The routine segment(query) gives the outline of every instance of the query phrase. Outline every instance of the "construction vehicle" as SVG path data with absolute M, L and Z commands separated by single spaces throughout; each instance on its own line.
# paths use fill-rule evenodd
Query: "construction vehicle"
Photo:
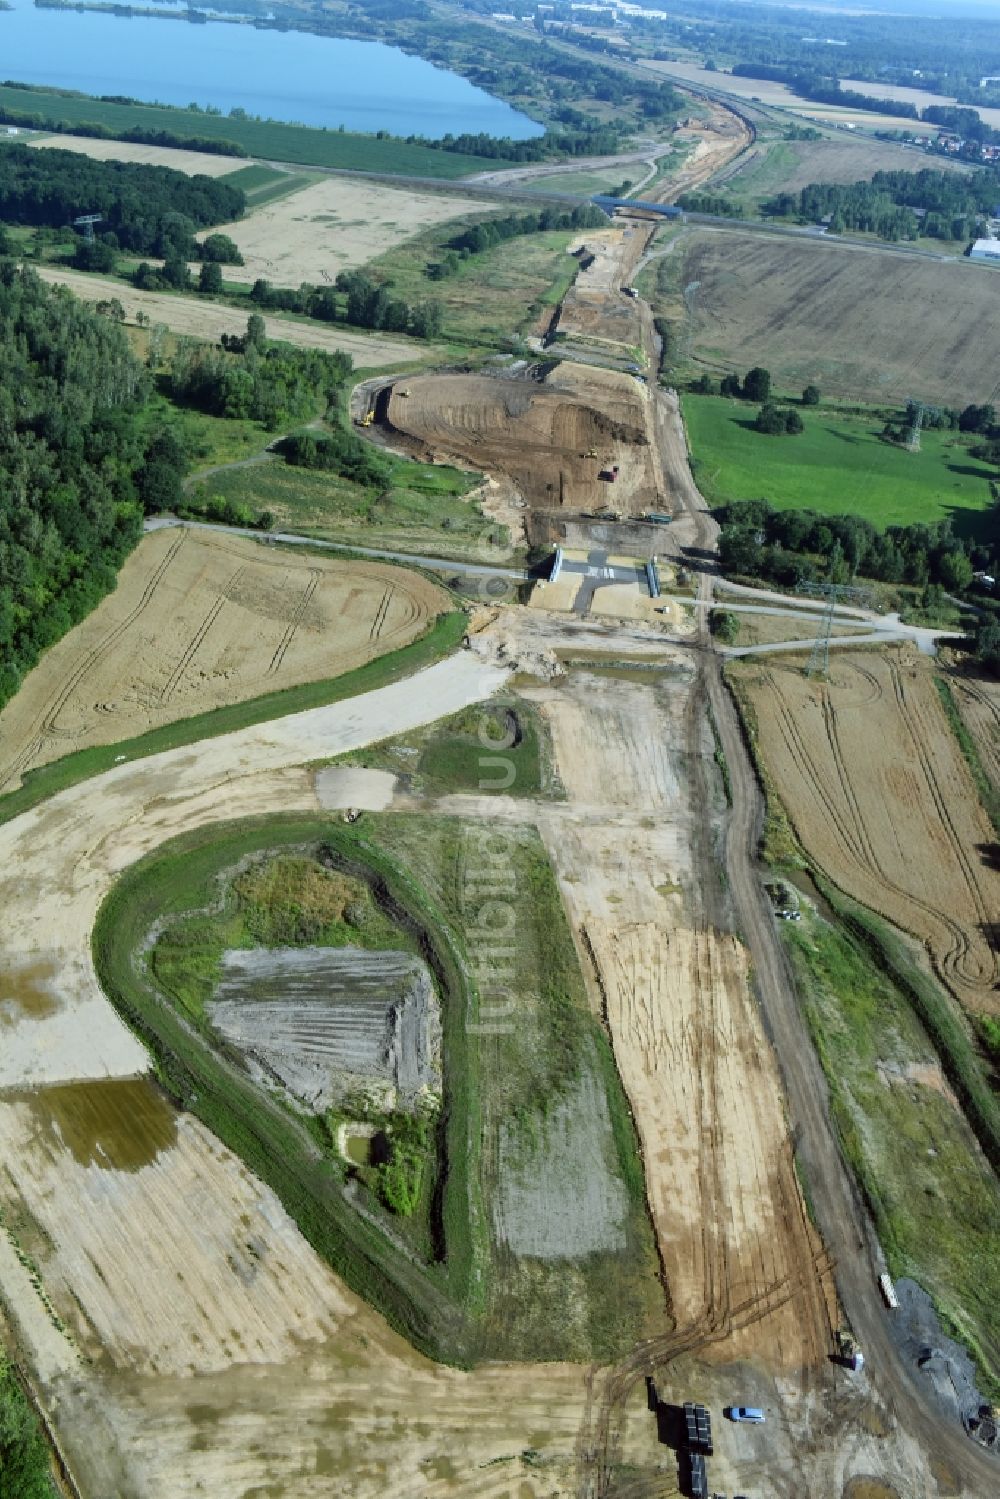
M 411 393 L 409 389 L 402 389 L 396 392 L 400 397 L 405 398 L 409 398 Z
M 635 287 L 629 286 L 622 286 L 622 293 L 632 299 L 638 299 L 638 293 Z
M 371 409 L 366 412 L 364 416 L 358 420 L 358 425 L 364 428 L 370 427 L 373 423 L 374 419 L 374 410 Z
M 597 454 L 597 450 L 592 448 L 585 453 L 584 457 L 588 459 L 596 459 L 598 455 Z
M 837 1351 L 836 1358 L 843 1366 L 859 1373 L 864 1367 L 864 1356 L 858 1348 L 855 1339 L 846 1329 L 840 1328 L 836 1334 Z

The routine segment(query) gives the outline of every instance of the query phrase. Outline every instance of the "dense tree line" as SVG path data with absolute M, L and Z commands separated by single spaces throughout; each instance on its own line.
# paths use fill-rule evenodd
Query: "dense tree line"
M 307 431 L 293 433 L 281 442 L 278 449 L 289 464 L 313 470 L 332 471 L 361 485 L 385 487 L 391 479 L 391 467 L 388 459 L 375 448 L 365 442 L 345 426 L 340 426 L 331 433 L 322 435 Z
M 976 109 L 961 106 L 929 105 L 919 111 L 912 102 L 871 96 L 856 90 L 842 88 L 836 76 L 784 64 L 738 62 L 731 69 L 736 76 L 780 82 L 802 97 L 818 102 L 927 122 L 977 143 L 1000 143 L 1000 132 L 986 125 Z M 912 76 L 900 80 L 913 85 Z M 926 80 L 920 82 L 927 88 Z
M 743 206 L 732 199 L 719 195 L 702 192 L 683 193 L 677 200 L 678 206 L 689 212 L 728 217 L 741 217 L 744 212 Z
M 977 214 L 991 210 L 1000 197 L 1000 174 L 993 170 L 967 174 L 926 169 L 914 173 L 902 171 L 877 171 L 870 181 L 864 180 L 849 184 L 810 184 L 797 193 L 781 193 L 762 204 L 762 212 L 768 216 L 795 217 L 812 223 L 829 215 L 831 231 L 866 230 L 888 240 L 915 239 L 920 232 L 931 237 L 962 240 L 969 237 Z M 920 219 L 912 210 L 926 210 Z
M 247 203 L 242 190 L 208 176 L 189 176 L 173 169 L 136 163 L 93 160 L 80 154 L 56 149 L 39 151 L 14 143 L 0 152 L 0 219 L 10 223 L 60 228 L 82 215 L 101 214 L 101 235 L 108 247 L 161 257 L 193 253 L 195 229 L 241 217 Z
M 65 289 L 47 287 L 30 271 L 0 262 L 0 459 L 0 704 L 10 697 L 41 652 L 87 614 L 115 584 L 116 570 L 141 534 L 147 453 L 154 443 L 138 418 L 148 390 L 145 373 L 134 357 L 122 327 L 73 298 Z
M 331 406 L 353 368 L 349 355 L 301 348 L 267 341 L 264 320 L 259 314 L 252 314 L 244 337 L 224 336 L 221 345 L 209 346 L 192 339 L 181 339 L 170 362 L 167 376 L 169 392 L 176 401 L 215 416 L 256 420 L 270 430 L 311 417 Z
M 922 586 L 937 584 L 952 592 L 969 587 L 974 568 L 988 561 L 989 549 L 971 549 L 952 532 L 950 521 L 889 527 L 883 532 L 857 515 L 828 516 L 806 509 L 776 511 L 763 499 L 731 502 L 716 513 L 722 528 L 719 546 L 720 563 L 724 571 L 752 576 L 790 586 L 818 577 L 845 583 L 856 576 L 888 582 Z
M 550 129 L 543 135 L 521 140 L 514 140 L 508 137 L 493 137 L 484 133 L 445 134 L 440 140 L 430 141 L 418 136 L 407 137 L 407 143 L 433 146 L 441 150 L 487 158 L 520 163 L 539 162 L 555 158 L 615 154 L 621 147 L 624 132 L 621 124 L 595 125 L 583 118 L 576 129 Z
M 258 279 L 251 288 L 250 298 L 261 310 L 281 310 L 294 312 L 327 322 L 341 322 L 370 329 L 403 333 L 426 339 L 438 337 L 442 328 L 443 312 L 440 303 L 432 298 L 410 303 L 392 294 L 391 285 L 375 281 L 360 270 L 339 273 L 334 286 L 317 287 L 305 282 L 298 289 L 277 287 L 265 279 Z

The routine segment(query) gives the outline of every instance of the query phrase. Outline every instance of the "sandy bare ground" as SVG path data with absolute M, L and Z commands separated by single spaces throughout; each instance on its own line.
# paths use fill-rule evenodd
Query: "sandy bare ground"
M 497 210 L 496 205 L 476 199 L 385 186 L 370 181 L 355 182 L 345 178 L 328 178 L 248 213 L 245 218 L 218 228 L 235 240 L 246 262 L 243 267 L 227 267 L 226 277 L 251 283 L 261 277 L 281 286 L 297 287 L 304 281 L 315 285 L 332 284 L 340 272 L 364 264 L 426 228 L 470 212 L 487 213 Z
M 0 941 L 0 1088 L 137 1074 L 149 1064 L 146 1055 L 101 995 L 90 954 L 90 936 L 99 904 L 118 872 L 158 844 L 189 827 L 295 807 L 319 808 L 312 773 L 294 767 L 334 756 L 444 716 L 491 693 L 505 680 L 506 672 L 464 651 L 407 679 L 343 703 L 307 711 L 113 769 L 78 788 L 72 788 L 0 828 L 0 898 L 6 914 Z
M 819 684 L 788 668 L 735 667 L 737 681 L 750 700 L 758 723 L 759 746 L 806 852 L 843 890 L 923 941 L 941 978 L 965 1007 L 974 1012 L 997 1014 L 1000 961 L 993 935 L 1000 905 L 1000 876 L 988 857 L 995 838 L 936 693 L 931 664 L 924 658 L 903 650 L 882 655 L 837 656 L 828 685 Z
M 647 430 L 647 399 L 644 390 L 630 376 L 561 362 L 543 381 L 468 375 L 427 376 L 398 382 L 377 403 L 378 420 L 395 435 L 409 440 L 419 455 L 455 459 L 465 465 L 500 472 L 513 482 L 532 510 L 591 509 L 610 503 L 624 511 L 639 510 L 649 503 L 655 477 Z M 601 479 L 618 464 L 618 480 Z
M 776 1063 L 748 989 L 746 951 L 734 937 L 714 931 L 668 930 L 663 923 L 611 924 L 593 921 L 586 929 L 599 970 L 616 1057 L 639 1128 L 646 1165 L 650 1205 L 664 1262 L 672 1312 L 678 1326 L 724 1335 L 724 1357 L 777 1357 L 790 1371 L 816 1365 L 830 1347 L 832 1299 L 817 1270 L 823 1248 L 807 1220 L 795 1174 Z M 734 1329 L 732 1318 L 743 1310 L 761 1315 Z
M 136 290 L 122 282 L 52 266 L 34 267 L 43 280 L 68 287 L 81 300 L 95 302 L 118 300 L 123 306 L 127 321 L 134 322 L 140 311 L 154 324 L 162 324 L 172 332 L 209 341 L 218 341 L 223 334 L 244 335 L 247 319 L 241 310 L 205 299 Z M 343 330 L 327 324 L 293 320 L 269 313 L 265 318 L 267 337 L 301 347 L 349 353 L 358 369 L 410 363 L 427 357 L 434 350 L 425 344 Z
M 682 750 L 706 760 L 712 752 L 706 724 L 690 725 L 691 667 L 675 657 L 669 676 L 656 687 L 576 672 L 542 703 L 553 734 L 556 767 L 571 802 L 567 818 L 550 821 L 547 836 L 585 952 L 594 966 L 617 1060 L 642 1140 L 649 1197 L 677 1327 L 710 1329 L 722 1339 L 719 1358 L 752 1357 L 774 1367 L 816 1368 L 830 1349 L 832 1297 L 820 1246 L 808 1225 L 794 1173 L 777 1068 L 749 990 L 745 952 L 736 940 L 716 927 L 702 892 L 702 835 L 718 811 L 700 804 Z M 732 1314 L 754 1307 L 754 1318 L 737 1331 Z
M 40 1383 L 41 1397 L 86 1496 L 213 1493 L 235 1499 L 263 1483 L 274 1493 L 326 1499 L 334 1475 L 343 1474 L 356 1496 L 508 1495 L 528 1448 L 543 1451 L 547 1492 L 569 1493 L 593 1385 L 584 1368 L 484 1369 L 472 1377 L 432 1366 L 401 1342 L 318 1261 L 269 1192 L 194 1121 L 171 1110 L 146 1083 L 122 1081 L 10 1092 L 1 1100 L 0 1193 L 18 1241 L 41 1265 L 46 1296 L 34 1291 L 6 1239 L 0 1246 L 0 1295 Z M 182 828 L 241 815 L 316 806 L 313 774 L 285 767 L 320 753 L 335 754 L 450 713 L 496 689 L 506 675 L 466 652 L 393 688 L 109 773 L 4 827 L 0 867 L 9 872 L 1 893 L 7 917 L 0 943 L 0 967 L 5 973 L 58 925 L 65 946 L 48 954 L 47 988 L 20 995 L 20 1021 L 7 1018 L 4 1039 L 30 1033 L 30 1053 L 62 1060 L 44 1077 L 26 1078 L 5 1045 L 2 1087 L 134 1071 L 132 1057 L 115 1057 L 117 1022 L 105 1000 L 102 1022 L 91 1010 L 78 1026 L 93 915 L 115 872 Z M 655 1426 L 643 1420 L 628 1447 L 635 1461 L 656 1461 Z M 81 1352 L 95 1359 L 82 1373 Z
M 248 165 L 247 159 L 115 140 L 106 140 L 59 134 L 40 139 L 33 139 L 26 143 L 39 149 L 55 149 L 75 152 L 99 161 L 119 161 L 166 167 L 192 175 L 202 175 L 215 178 L 230 174 Z
M 560 307 L 555 332 L 557 339 L 571 343 L 580 340 L 609 345 L 612 352 L 641 348 L 644 340 L 644 305 L 620 292 L 649 237 L 649 230 L 641 225 L 630 225 L 589 232 L 575 252 L 581 260 L 581 268 Z
M 43 1272 L 47 1293 L 68 1326 L 67 1368 L 75 1346 L 90 1358 L 110 1357 L 116 1367 L 143 1373 L 199 1373 L 239 1363 L 270 1363 L 288 1360 L 299 1346 L 332 1335 L 349 1304 L 275 1197 L 191 1115 L 178 1115 L 147 1080 L 56 1087 L 0 1099 L 0 1196 L 6 1216 L 21 1214 L 39 1233 L 34 1257 Z
M 167 722 L 297 684 L 334 677 L 413 640 L 449 604 L 445 594 L 420 576 L 393 566 L 299 556 L 225 533 L 167 529 L 146 535 L 124 565 L 117 588 L 90 616 L 48 651 L 0 716 L 0 790 L 12 789 L 27 770 L 83 748 L 127 739 Z
M 978 357 L 977 346 L 983 332 L 997 327 L 996 287 L 990 273 L 967 261 L 937 262 L 846 250 L 833 244 L 699 230 L 685 238 L 683 280 L 690 348 L 706 368 L 742 367 L 758 358 L 784 383 L 805 384 L 813 379 L 832 392 L 901 402 L 917 387 L 925 399 L 949 402 L 991 400 L 997 374 Z M 899 309 L 918 305 L 922 308 L 919 329 Z

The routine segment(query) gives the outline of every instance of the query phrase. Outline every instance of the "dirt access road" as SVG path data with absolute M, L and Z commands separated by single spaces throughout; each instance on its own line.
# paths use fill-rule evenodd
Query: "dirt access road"
M 765 1027 L 776 1052 L 794 1133 L 796 1154 L 809 1187 L 811 1207 L 824 1244 L 834 1263 L 837 1292 L 850 1326 L 863 1347 L 878 1390 L 895 1419 L 923 1449 L 922 1487 L 911 1492 L 933 1494 L 934 1472 L 951 1475 L 939 1493 L 947 1493 L 952 1482 L 958 1491 L 986 1499 L 997 1491 L 999 1465 L 995 1459 L 973 1444 L 959 1427 L 945 1423 L 917 1369 L 904 1362 L 890 1332 L 876 1277 L 885 1266 L 869 1215 L 840 1154 L 823 1071 L 807 1030 L 790 968 L 764 888 L 768 873 L 757 857 L 765 814 L 764 797 L 747 749 L 735 703 L 724 680 L 722 660 L 711 648 L 706 611 L 699 610 L 700 671 L 730 778 L 732 805 L 723 848 L 724 866 L 738 924 L 754 965 L 754 990 L 761 1004 Z M 708 558 L 716 552 L 718 529 L 688 470 L 688 478 L 676 489 L 687 512 L 688 544 Z M 678 412 L 660 402 L 663 464 L 675 470 L 687 452 Z M 702 574 L 701 596 L 711 597 L 713 577 Z

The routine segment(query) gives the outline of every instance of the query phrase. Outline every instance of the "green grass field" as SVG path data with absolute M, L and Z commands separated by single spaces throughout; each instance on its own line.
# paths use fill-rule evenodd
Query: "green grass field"
M 426 275 L 428 264 L 442 259 L 444 243 L 477 220 L 466 216 L 412 238 L 371 263 L 368 269 L 391 282 L 395 294 L 412 303 L 431 298 L 441 302 L 444 314 L 443 337 L 458 349 L 479 348 L 510 349 L 517 336 L 532 333 L 547 308 L 564 295 L 579 266 L 566 252 L 580 232 L 552 231 L 515 238 L 462 262 L 456 274 L 437 282 Z
M 827 514 L 855 513 L 879 526 L 932 522 L 951 517 L 959 534 L 974 534 L 991 504 L 989 481 L 994 475 L 990 469 L 970 456 L 966 440 L 954 432 L 924 431 L 919 452 L 912 454 L 881 440 L 882 414 L 858 417 L 819 407 L 800 410 L 806 428 L 800 435 L 770 436 L 752 430 L 757 408 L 751 403 L 711 396 L 685 394 L 682 407 L 700 488 L 711 502 L 764 497 L 777 509 L 808 508 Z
M 508 702 L 495 700 L 465 709 L 448 719 L 351 755 L 352 763 L 405 775 L 411 788 L 420 795 L 445 795 L 461 792 L 526 796 L 562 794 L 554 776 L 552 751 L 547 725 L 533 705 L 518 697 Z
M 242 190 L 247 198 L 248 208 L 255 209 L 275 200 L 293 193 L 314 182 L 320 180 L 321 174 L 317 172 L 312 173 L 281 171 L 256 163 L 227 174 L 220 179 Z
M 467 156 L 394 140 L 380 140 L 373 136 L 269 121 L 237 120 L 200 111 L 157 105 L 108 103 L 86 96 L 15 88 L 0 85 L 0 110 L 38 117 L 34 128 L 45 129 L 57 124 L 102 126 L 104 133 L 118 134 L 132 128 L 168 131 L 178 137 L 194 137 L 231 142 L 244 148 L 250 155 L 305 165 L 338 169 L 384 172 L 452 179 L 477 171 L 503 168 L 504 161 Z
M 479 478 L 449 467 L 404 461 L 394 464 L 392 482 L 385 492 L 367 488 L 336 475 L 298 468 L 276 461 L 216 474 L 192 485 L 193 499 L 218 495 L 249 507 L 254 514 L 267 508 L 275 516 L 275 528 L 335 541 L 460 560 L 484 558 L 499 545 L 506 548 L 506 530 L 484 516 L 477 504 L 464 498 Z

